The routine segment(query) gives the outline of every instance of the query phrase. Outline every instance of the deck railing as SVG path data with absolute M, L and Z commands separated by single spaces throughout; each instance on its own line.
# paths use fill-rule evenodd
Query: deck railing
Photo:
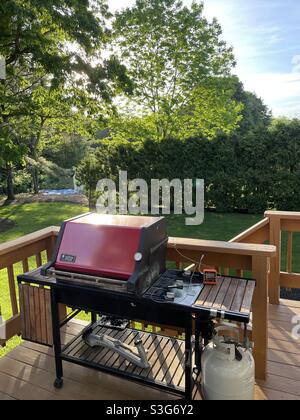
M 58 228 L 50 227 L 4 244 L 0 244 L 0 270 L 6 270 L 7 287 L 9 292 L 11 308 L 11 317 L 5 321 L 1 327 L 1 331 L 4 331 L 5 335 L 0 341 L 0 345 L 5 345 L 5 342 L 19 334 L 21 329 L 21 321 L 19 311 L 18 293 L 16 287 L 16 272 L 20 273 L 20 265 L 22 273 L 29 272 L 29 259 L 30 261 L 30 268 L 32 268 L 32 257 L 34 258 L 36 267 L 40 267 L 45 259 L 49 260 L 51 258 L 55 243 L 55 235 Z M 0 284 L 0 290 L 4 291 L 4 284 Z
M 269 219 L 270 239 L 270 244 L 277 246 L 277 253 L 275 258 L 271 261 L 270 280 L 270 302 L 274 304 L 280 304 L 280 287 L 300 289 L 300 273 L 293 273 L 293 235 L 300 232 L 300 213 L 294 212 L 281 212 L 269 211 L 264 214 Z M 283 233 L 287 232 L 286 253 L 286 264 L 283 270 L 283 258 L 282 260 L 283 244 Z
M 270 259 L 276 255 L 276 249 L 272 246 L 240 243 L 234 242 L 230 243 L 226 242 L 206 241 L 181 238 L 170 238 L 168 249 L 168 261 L 172 262 L 178 267 L 199 261 L 204 254 L 203 264 L 217 268 L 225 273 L 233 269 L 238 276 L 246 272 L 258 281 L 253 304 L 253 315 L 252 338 L 255 344 L 254 354 L 256 361 L 256 377 L 263 380 L 266 375 L 266 371 L 268 340 L 268 280 Z M 28 271 L 28 258 L 35 256 L 36 267 L 42 264 L 42 252 L 45 251 L 49 260 L 53 250 L 58 228 L 52 227 L 24 237 L 6 244 L 0 245 L 0 269 L 6 269 L 11 299 L 12 317 L 6 321 L 7 333 L 5 339 L 7 340 L 20 333 L 20 320 L 15 282 L 14 267 L 16 263 L 22 262 L 23 272 Z M 257 231 L 265 228 L 265 222 L 260 227 Z
M 206 241 L 182 238 L 170 238 L 168 252 L 168 260 L 174 262 L 178 268 L 183 264 L 200 261 L 202 254 L 204 257 L 202 264 L 218 268 L 218 272 L 225 272 L 234 270 L 237 276 L 244 272 L 256 279 L 257 283 L 252 310 L 253 314 L 252 325 L 252 339 L 254 343 L 254 355 L 256 362 L 256 377 L 260 379 L 265 379 L 267 359 L 268 337 L 268 286 L 269 264 L 270 259 L 276 255 L 276 250 L 274 246 L 251 244 L 222 242 L 212 241 Z
M 280 288 L 285 287 L 291 289 L 300 289 L 300 273 L 293 272 L 293 257 L 294 233 L 300 233 L 300 213 L 292 212 L 267 211 L 263 220 L 254 226 L 236 237 L 230 242 L 245 243 L 270 244 L 275 246 L 277 250 L 276 255 L 270 262 L 269 293 L 270 304 L 280 305 Z M 286 233 L 286 238 L 283 238 L 283 233 Z M 285 258 L 285 265 L 283 268 L 283 262 Z M 286 255 L 283 255 L 284 247 Z

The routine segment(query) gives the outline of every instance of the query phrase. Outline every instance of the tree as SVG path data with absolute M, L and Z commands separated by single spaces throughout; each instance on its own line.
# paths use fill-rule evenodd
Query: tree
M 27 166 L 32 176 L 33 192 L 38 195 L 39 189 L 39 178 L 40 166 L 44 164 L 45 160 L 41 159 L 44 148 L 49 141 L 54 142 L 58 139 L 61 143 L 63 136 L 74 134 L 88 136 L 88 131 L 92 129 L 95 116 L 96 110 L 91 110 L 91 104 L 95 102 L 84 92 L 75 88 L 67 88 L 63 87 L 51 89 L 45 82 L 32 91 L 31 103 L 31 107 L 29 115 L 21 118 L 24 129 L 22 135 L 27 148 Z M 104 111 L 103 106 L 97 106 L 97 112 Z M 93 113 L 93 118 L 89 118 L 88 112 Z
M 254 93 L 245 90 L 242 82 L 235 76 L 232 80 L 235 87 L 235 92 L 234 97 L 238 102 L 243 104 L 242 116 L 242 120 L 239 124 L 238 133 L 241 134 L 246 134 L 252 131 L 257 131 L 258 128 L 264 130 L 271 125 L 272 114 L 261 98 L 260 98 Z
M 270 130 L 271 140 L 270 148 L 272 148 L 272 152 L 267 156 L 267 162 L 273 175 L 273 191 L 274 207 L 279 210 L 300 211 L 300 205 L 299 179 L 300 175 L 300 119 L 290 119 L 283 118 L 273 120 Z
M 24 157 L 26 148 L 16 137 L 16 135 L 11 129 L 10 125 L 3 125 L 0 134 L 0 167 L 4 173 L 6 177 L 6 183 L 7 201 L 10 202 L 15 199 L 13 179 L 13 166 L 21 162 Z
M 9 144 L 14 143 L 14 147 L 18 148 L 19 144 L 12 132 L 16 131 L 14 125 L 17 119 L 21 119 L 25 122 L 32 119 L 28 129 L 37 128 L 37 137 L 41 131 L 38 126 L 43 128 L 44 121 L 37 114 L 39 107 L 36 101 L 37 97 L 34 92 L 39 91 L 47 84 L 46 89 L 51 92 L 71 87 L 78 89 L 78 97 L 83 98 L 87 95 L 95 101 L 100 98 L 105 102 L 110 103 L 113 95 L 123 89 L 130 89 L 130 82 L 126 75 L 125 68 L 114 56 L 103 60 L 99 51 L 109 41 L 109 32 L 106 27 L 106 20 L 110 17 L 106 3 L 102 0 L 28 0 L 24 1 L 16 0 L 5 0 L 0 3 L 0 55 L 4 57 L 6 61 L 7 79 L 0 82 L 0 131 L 5 130 L 9 125 L 8 138 L 5 132 L 0 133 L 1 139 L 6 139 Z M 4 153 L 1 157 L 4 166 L 11 165 L 7 160 L 8 156 Z M 30 152 L 31 143 L 26 146 Z M 21 151 L 26 153 L 26 148 Z
M 95 201 L 96 187 L 98 182 L 101 177 L 101 164 L 99 164 L 99 160 L 94 155 L 90 154 L 85 158 L 83 160 L 78 167 L 77 170 L 76 176 L 81 185 L 84 185 L 86 194 L 88 198 L 89 202 L 89 207 L 91 208 L 95 206 Z
M 194 1 L 190 7 L 184 7 L 182 2 L 177 0 L 138 0 L 134 6 L 116 14 L 114 29 L 116 49 L 129 68 L 129 73 L 134 83 L 134 101 L 127 101 L 122 117 L 128 113 L 128 109 L 135 108 L 135 124 L 140 116 L 146 119 L 140 119 L 143 126 L 147 126 L 155 137 L 159 139 L 181 136 L 189 137 L 196 134 L 205 134 L 212 137 L 218 132 L 227 132 L 235 128 L 240 118 L 241 106 L 232 99 L 234 93 L 231 74 L 231 69 L 235 65 L 233 53 L 220 38 L 223 31 L 215 19 L 210 23 L 203 17 L 203 5 Z M 126 117 L 124 126 L 128 123 Z

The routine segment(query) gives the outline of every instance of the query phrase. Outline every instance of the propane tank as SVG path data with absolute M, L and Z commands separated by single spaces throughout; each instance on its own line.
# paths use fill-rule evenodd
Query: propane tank
M 204 350 L 201 361 L 202 369 L 202 390 L 204 398 L 208 400 L 254 400 L 255 376 L 255 363 L 250 349 L 239 345 L 239 332 L 238 328 L 226 326 L 216 328 L 213 340 Z M 229 331 L 234 332 L 235 338 L 218 335 L 222 331 Z

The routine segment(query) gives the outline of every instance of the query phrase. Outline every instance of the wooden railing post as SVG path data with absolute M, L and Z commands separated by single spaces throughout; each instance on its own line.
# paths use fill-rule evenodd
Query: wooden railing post
M 254 356 L 256 364 L 256 379 L 266 380 L 267 355 L 268 341 L 268 257 L 253 256 L 252 261 L 252 267 L 253 278 L 257 281 L 253 304 L 253 327 L 252 336 L 255 344 L 254 351 Z
M 274 245 L 277 249 L 276 257 L 271 259 L 270 267 L 269 290 L 269 296 L 271 304 L 280 305 L 280 283 L 281 261 L 281 221 L 280 217 L 275 217 L 277 216 L 269 215 L 270 223 L 270 245 Z

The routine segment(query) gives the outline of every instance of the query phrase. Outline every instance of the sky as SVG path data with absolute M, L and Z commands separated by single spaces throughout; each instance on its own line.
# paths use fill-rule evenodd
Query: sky
M 300 0 L 204 0 L 205 7 L 204 12 L 206 17 L 210 19 L 216 16 L 223 29 L 222 37 L 231 47 L 233 45 L 237 66 L 232 72 L 238 75 L 247 90 L 254 92 L 267 104 L 272 111 L 274 116 L 300 117 Z M 112 11 L 134 4 L 135 0 L 107 0 Z M 185 4 L 190 4 L 192 0 L 183 0 Z

